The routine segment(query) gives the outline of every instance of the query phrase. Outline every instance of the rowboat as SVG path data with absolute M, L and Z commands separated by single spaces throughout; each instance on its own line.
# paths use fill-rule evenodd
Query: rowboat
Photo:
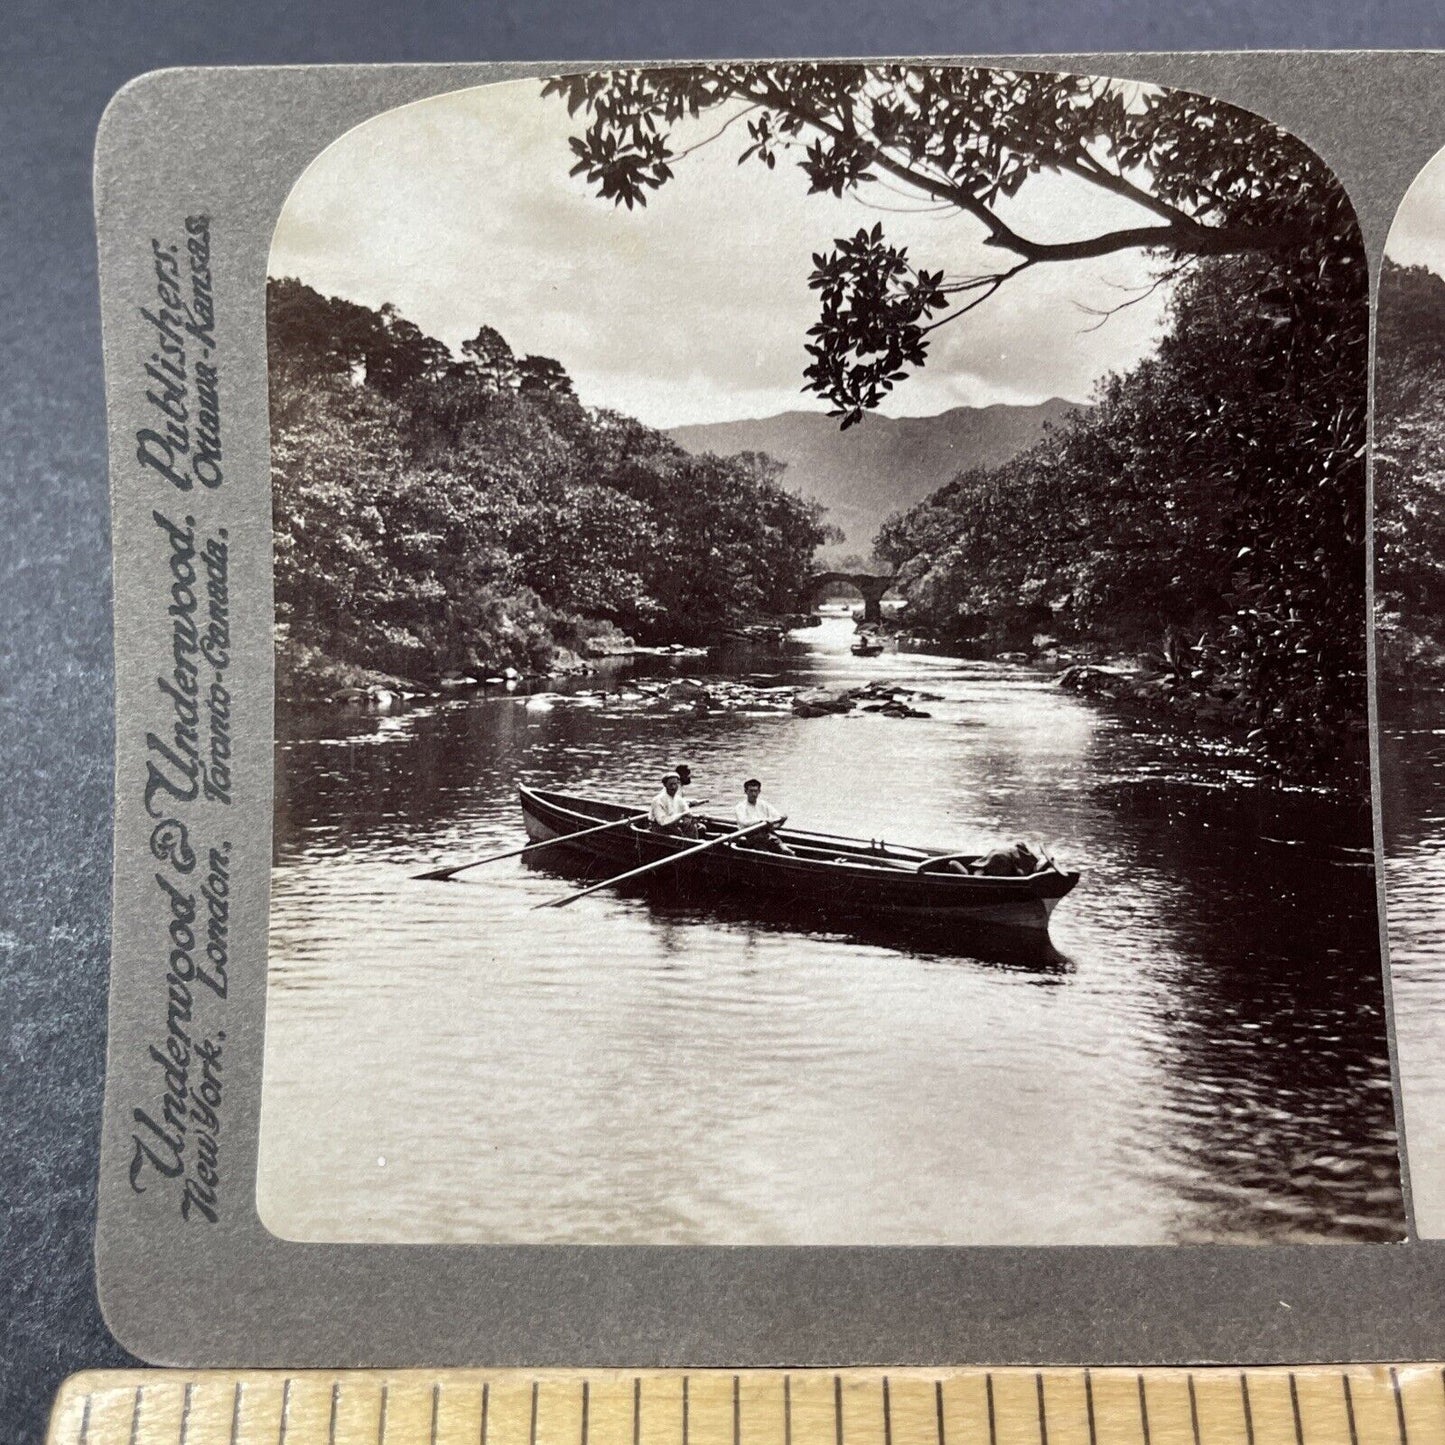
M 989 876 L 966 871 L 980 856 L 933 848 L 918 848 L 784 828 L 775 833 L 792 853 L 768 851 L 743 841 L 711 848 L 673 868 L 660 869 L 650 877 L 795 905 L 816 921 L 827 923 L 861 918 L 946 926 L 1046 930 L 1053 908 L 1078 884 L 1079 873 L 1062 871 L 1050 858 L 1029 876 Z M 637 807 L 522 785 L 518 792 L 527 834 L 534 843 L 557 839 L 614 821 L 619 825 L 555 847 L 606 864 L 614 871 L 640 866 L 695 847 L 699 840 L 660 833 L 643 821 L 623 824 Z M 738 830 L 734 822 L 697 814 L 702 839 L 717 838 Z
M 883 643 L 864 637 L 852 644 L 850 650 L 854 656 L 870 657 L 882 654 L 884 647 Z

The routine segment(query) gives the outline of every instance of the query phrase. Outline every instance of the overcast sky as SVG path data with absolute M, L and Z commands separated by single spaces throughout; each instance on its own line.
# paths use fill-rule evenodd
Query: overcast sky
M 1387 255 L 1400 265 L 1423 265 L 1445 277 L 1445 149 L 1435 155 L 1412 184 L 1401 203 L 1391 227 L 1386 248 Z
M 407 318 L 455 349 L 484 323 L 498 328 L 517 352 L 555 356 L 569 371 L 584 402 L 618 409 L 659 427 L 767 415 L 790 409 L 826 410 L 825 402 L 800 390 L 806 328 L 816 320 L 816 297 L 805 285 L 813 253 L 874 220 L 920 264 L 958 276 L 997 268 L 1000 253 L 982 247 L 977 224 L 952 212 L 919 214 L 917 200 L 873 185 L 865 189 L 885 212 L 857 200 L 807 195 L 807 179 L 784 157 L 774 172 L 736 161 L 747 140 L 742 124 L 676 164 L 676 177 L 637 212 L 616 209 L 569 175 L 567 137 L 583 125 L 531 80 L 467 89 L 393 110 L 347 133 L 316 160 L 292 190 L 274 236 L 269 271 L 373 307 L 392 301 Z M 1098 377 L 1136 362 L 1158 339 L 1165 298 L 1161 292 L 1098 323 L 1080 307 L 1115 307 L 1151 280 L 1147 258 L 1128 253 L 1095 261 L 1041 266 L 1013 280 L 981 309 L 937 332 L 928 366 L 899 386 L 884 409 L 893 415 L 927 415 L 961 404 L 1088 398 Z M 1061 239 L 1148 218 L 1140 210 L 1067 179 L 1047 174 L 1027 184 L 1007 213 L 1011 223 L 1039 239 Z M 675 132 L 675 150 L 713 134 L 724 116 L 712 112 Z

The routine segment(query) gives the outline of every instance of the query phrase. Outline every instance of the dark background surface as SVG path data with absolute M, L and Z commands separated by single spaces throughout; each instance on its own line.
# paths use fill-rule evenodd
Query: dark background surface
M 431 0 L 423 7 L 251 0 L 246 5 L 127 3 L 52 6 L 19 0 L 0 19 L 0 274 L 4 287 L 0 388 L 0 746 L 5 865 L 0 871 L 0 1445 L 40 1440 L 53 1390 L 69 1371 L 129 1362 L 100 1321 L 91 1269 L 95 1166 L 103 1070 L 108 943 L 112 705 L 108 518 L 102 380 L 90 188 L 92 137 L 107 99 L 128 78 L 152 68 L 189 64 L 957 53 L 1154 49 L 1429 47 L 1445 45 L 1445 20 L 1434 0 L 1411 4 L 1330 0 L 1290 9 L 1253 1 L 1054 0 L 1029 6 L 910 0 L 885 5 L 864 0 L 754 0 L 719 6 L 674 0 L 516 0 L 500 5 Z

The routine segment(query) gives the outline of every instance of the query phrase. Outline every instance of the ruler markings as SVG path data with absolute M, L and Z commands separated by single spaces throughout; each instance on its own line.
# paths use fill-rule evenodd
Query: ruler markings
M 1438 1386 L 1438 1377 L 1435 1368 L 1422 1366 L 1402 1371 L 1402 1387 L 1405 1393 L 1412 1445 L 1445 1445 L 1445 1401 Z
M 639 1424 L 637 1417 L 637 1388 L 640 1377 L 634 1372 L 600 1372 L 588 1378 L 587 1405 L 587 1445 L 635 1445 Z
M 95 1373 L 79 1377 L 57 1404 L 48 1445 L 362 1445 L 670 1445 L 1445 1445 L 1445 1368 L 1433 1362 L 1423 1365 L 1174 1370 L 1074 1369 L 765 1371 L 598 1371 L 204 1372 L 163 1371 Z M 508 1401 L 506 1429 L 497 1413 L 499 1388 Z
M 1285 1369 L 1261 1373 L 1245 1372 L 1250 1406 L 1250 1421 L 1254 1439 L 1260 1445 L 1300 1445 L 1295 1418 L 1295 1402 L 1291 1389 L 1290 1372 Z
M 1194 1426 L 1193 1422 L 1194 1404 L 1190 1398 L 1188 1377 L 1185 1372 L 1179 1371 L 1162 1377 L 1146 1372 L 1146 1381 L 1151 1439 L 1158 1445 L 1192 1445 Z
M 1348 1429 L 1340 1370 L 1316 1372 L 1303 1368 L 1294 1372 L 1304 1441 L 1336 1441 L 1343 1445 L 1348 1441 Z
M 1390 1445 L 1400 1445 L 1401 1422 L 1391 1376 L 1387 1367 L 1372 1368 L 1367 1366 L 1353 1368 L 1348 1371 L 1356 1436 L 1362 1441 L 1388 1441 Z
M 993 1390 L 993 1433 L 1000 1445 L 1046 1445 L 1045 1436 L 1048 1430 L 1040 1388 L 1041 1373 L 1031 1370 L 999 1370 L 990 1373 Z
M 1348 1374 L 1342 1374 L 1343 1393 L 1350 1440 L 1351 1445 L 1359 1445 L 1352 1390 Z
M 967 1373 L 949 1372 L 943 1375 L 943 1390 L 947 1439 L 950 1445 L 986 1445 L 989 1439 L 987 1381 L 982 1372 Z
M 688 1445 L 732 1445 L 734 1400 L 732 1373 L 718 1371 L 701 1371 L 690 1377 L 688 1392 Z
M 1125 1371 L 1105 1369 L 1064 1371 L 1050 1368 L 1044 1372 L 1047 1395 L 1050 1445 L 1145 1445 L 1137 1424 L 1137 1384 L 1134 1375 Z
M 639 1401 L 639 1445 L 676 1445 L 683 1428 L 683 1384 L 677 1375 L 654 1376 L 644 1372 L 638 1372 L 643 1384 Z M 691 1433 L 691 1401 L 689 1388 L 687 1405 L 689 1437 Z

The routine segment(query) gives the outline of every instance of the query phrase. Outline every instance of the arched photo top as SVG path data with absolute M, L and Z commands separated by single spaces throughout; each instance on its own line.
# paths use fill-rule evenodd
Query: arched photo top
M 1329 236 L 1354 239 L 1354 214 L 1333 175 L 1306 147 L 1260 116 L 1187 92 L 1098 77 L 951 67 L 797 65 L 624 70 L 506 83 L 445 94 L 379 115 L 336 140 L 297 181 L 277 224 L 269 271 L 379 311 L 386 305 L 457 358 L 483 327 L 501 336 L 514 353 L 559 361 L 585 401 L 666 429 L 802 409 L 855 425 L 872 409 L 893 416 L 934 414 L 952 406 L 1090 400 L 1099 377 L 1131 368 L 1157 341 L 1173 284 L 1202 259 L 1221 256 L 1284 257 Z
M 1369 839 L 1364 525 L 1368 274 L 1351 203 L 1313 152 L 1260 116 L 1190 93 L 1088 76 L 976 68 L 787 64 L 618 70 L 453 92 L 379 116 L 337 140 L 297 182 L 274 233 L 269 294 L 278 764 L 265 1086 L 256 1194 L 266 1226 L 294 1242 L 723 1246 L 1254 1243 L 1398 1239 L 1403 1229 Z M 609 866 L 603 891 L 563 887 L 567 859 Z M 420 1109 L 403 1075 L 448 1081 L 446 1109 Z M 773 826 L 772 847 L 734 854 L 730 825 Z M 1329 976 L 1322 1014 L 1295 1006 L 1304 980 Z M 1280 1163 L 1307 1155 L 1351 1160 L 1327 1178 Z M 840 578 L 862 607 L 813 611 Z M 1294 1088 L 1303 1054 L 1318 1067 L 1316 1093 Z M 966 1169 L 948 1140 L 986 1139 Z M 315 1059 L 319 1007 L 337 1043 Z M 994 925 L 1046 947 L 1004 947 Z M 519 830 L 546 850 L 518 863 Z
M 1420 172 L 1401 201 L 1387 239 L 1376 309 L 1374 415 L 1375 615 L 1384 864 L 1395 1025 L 1414 1218 L 1421 1237 L 1445 1238 L 1445 1070 L 1440 1043 L 1445 1016 L 1445 943 L 1437 922 L 1445 902 L 1445 835 L 1439 823 L 1444 808 L 1441 688 L 1445 686 L 1445 320 L 1445 156 L 1443 149 Z

